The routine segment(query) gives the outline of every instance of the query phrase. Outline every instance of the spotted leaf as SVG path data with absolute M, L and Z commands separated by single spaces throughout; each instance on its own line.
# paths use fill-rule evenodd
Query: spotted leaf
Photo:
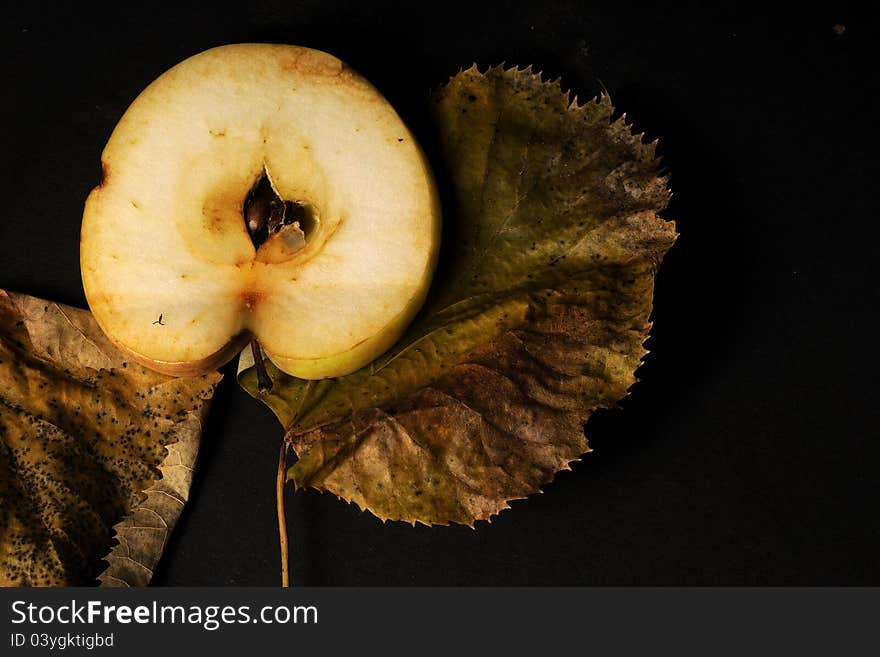
M 157 374 L 126 359 L 104 336 L 88 312 L 28 296 L 0 291 L 0 585 L 52 586 L 91 584 L 107 564 L 101 560 L 107 556 L 112 574 L 104 579 L 109 583 L 146 584 L 180 511 L 161 509 L 153 500 L 155 492 L 164 486 L 184 501 L 190 481 L 167 475 L 185 451 L 191 468 L 200 432 L 200 419 L 220 375 L 176 379 Z M 125 517 L 146 514 L 158 528 L 148 536 L 138 536 Z M 119 545 L 114 546 L 114 525 Z

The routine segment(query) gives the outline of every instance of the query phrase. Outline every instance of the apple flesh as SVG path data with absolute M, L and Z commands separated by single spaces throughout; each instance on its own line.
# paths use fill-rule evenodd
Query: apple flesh
M 244 44 L 215 48 L 192 57 L 163 74 L 136 98 L 116 127 L 102 155 L 103 181 L 87 198 L 81 232 L 81 270 L 88 303 L 102 330 L 137 362 L 170 375 L 194 375 L 218 368 L 255 337 L 274 364 L 291 375 L 312 379 L 344 375 L 372 361 L 396 341 L 424 301 L 434 267 L 439 241 L 440 212 L 431 171 L 419 146 L 392 107 L 367 81 L 327 53 L 294 46 Z M 267 184 L 297 220 L 254 240 L 256 224 L 267 219 L 253 191 Z

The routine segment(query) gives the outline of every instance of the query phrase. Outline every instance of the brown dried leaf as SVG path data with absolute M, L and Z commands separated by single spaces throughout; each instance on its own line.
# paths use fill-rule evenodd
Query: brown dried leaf
M 126 360 L 104 336 L 88 312 L 23 295 L 0 291 L 0 585 L 75 585 L 93 583 L 113 543 L 113 528 L 130 512 L 134 518 L 157 511 L 163 514 L 163 537 L 135 538 L 131 521 L 119 524 L 121 542 L 108 558 L 114 576 L 132 585 L 147 584 L 149 577 L 119 567 L 126 549 L 149 571 L 154 566 L 180 510 L 168 512 L 154 502 L 157 490 L 167 487 L 185 500 L 189 476 L 160 479 L 159 467 L 166 474 L 174 469 L 175 460 L 190 468 L 200 432 L 199 419 L 220 377 L 219 373 L 196 378 L 171 379 Z
M 506 509 L 508 501 L 533 493 L 588 449 L 581 425 L 595 408 L 612 406 L 626 394 L 645 350 L 656 269 L 675 238 L 674 225 L 658 217 L 669 199 L 665 180 L 657 175 L 654 145 L 645 145 L 622 120 L 611 121 L 613 109 L 606 95 L 580 106 L 559 88 L 527 70 L 492 68 L 483 75 L 474 67 L 455 76 L 435 97 L 435 124 L 444 153 L 445 170 L 455 193 L 455 205 L 444 209 L 446 243 L 429 302 L 404 339 L 374 363 L 347 377 L 315 383 L 294 379 L 269 366 L 274 385 L 270 393 L 259 393 L 253 371 L 241 371 L 240 383 L 276 411 L 300 459 L 287 473 L 296 485 L 328 490 L 385 519 L 441 524 L 455 522 L 470 525 Z
M 206 402 L 200 409 L 188 412 L 184 418 L 173 427 L 172 441 L 166 446 L 167 454 L 158 467 L 162 476 L 144 491 L 144 498 L 119 522 L 113 527 L 117 543 L 105 558 L 109 565 L 98 577 L 102 587 L 127 587 L 148 585 L 153 575 L 154 569 L 181 514 L 188 498 L 198 451 L 203 421 L 210 405 Z

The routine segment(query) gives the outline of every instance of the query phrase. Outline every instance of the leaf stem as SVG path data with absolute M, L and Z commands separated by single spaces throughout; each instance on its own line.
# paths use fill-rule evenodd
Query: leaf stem
M 284 503 L 284 490 L 287 460 L 287 453 L 289 444 L 285 436 L 280 449 L 278 466 L 276 480 L 276 499 L 281 561 L 281 586 L 286 588 L 290 586 L 289 568 L 289 554 L 288 541 Z
M 262 354 L 261 348 L 257 339 L 252 337 L 250 344 L 257 373 L 259 392 L 268 392 L 273 387 L 273 382 L 266 369 Z

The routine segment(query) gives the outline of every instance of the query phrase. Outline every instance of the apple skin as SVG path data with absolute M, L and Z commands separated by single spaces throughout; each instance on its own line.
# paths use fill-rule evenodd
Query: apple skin
M 135 352 L 116 340 L 110 339 L 119 350 L 134 361 L 154 371 L 173 377 L 193 377 L 217 370 L 223 365 L 231 360 L 245 348 L 246 348 L 252 337 L 250 333 L 244 332 L 235 337 L 231 340 L 218 351 L 200 360 L 191 362 L 183 361 L 173 362 L 161 361 L 147 358 Z
M 200 374 L 221 367 L 256 336 L 267 356 L 283 371 L 303 379 L 344 376 L 374 360 L 398 340 L 425 299 L 436 262 L 440 238 L 440 208 L 430 166 L 418 144 L 391 106 L 369 83 L 333 56 L 303 47 L 239 43 L 199 53 L 163 74 L 132 103 L 114 131 L 102 155 L 104 178 L 86 200 L 81 236 L 81 272 L 89 306 L 106 335 L 134 360 L 156 371 L 179 376 Z M 311 206 L 315 210 L 316 227 L 301 250 L 290 254 L 273 237 L 256 249 L 247 232 L 241 211 L 248 193 L 263 174 L 282 198 Z

